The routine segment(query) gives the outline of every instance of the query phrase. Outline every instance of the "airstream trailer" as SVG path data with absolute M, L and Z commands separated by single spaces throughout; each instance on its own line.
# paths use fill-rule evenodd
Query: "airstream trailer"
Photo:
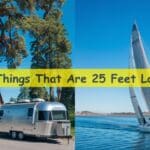
M 62 104 L 57 102 L 46 102 L 42 101 L 38 102 L 36 101 L 23 103 L 23 101 L 19 103 L 9 104 L 5 104 L 1 106 L 0 107 L 0 132 L 10 133 L 11 138 L 15 139 L 16 138 L 20 139 L 20 140 L 24 138 L 24 135 L 30 135 L 38 137 L 54 137 L 52 136 L 59 137 L 57 136 L 69 137 L 70 135 L 70 122 L 68 119 L 67 111 L 66 107 Z

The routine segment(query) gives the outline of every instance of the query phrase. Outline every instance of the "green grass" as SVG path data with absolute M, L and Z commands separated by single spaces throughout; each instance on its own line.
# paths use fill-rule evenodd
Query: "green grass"
M 74 137 L 75 135 L 75 127 L 71 127 L 71 136 Z

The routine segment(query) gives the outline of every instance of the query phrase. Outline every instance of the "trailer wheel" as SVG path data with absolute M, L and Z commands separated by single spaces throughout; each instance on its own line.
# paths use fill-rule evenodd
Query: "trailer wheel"
M 23 132 L 19 132 L 18 134 L 18 138 L 19 140 L 23 140 L 24 139 L 24 135 Z
M 16 139 L 17 137 L 17 133 L 14 131 L 13 130 L 10 134 L 12 139 Z

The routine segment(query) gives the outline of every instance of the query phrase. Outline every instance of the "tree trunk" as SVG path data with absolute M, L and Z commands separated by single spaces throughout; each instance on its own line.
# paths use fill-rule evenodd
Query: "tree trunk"
M 3 105 L 4 103 L 1 93 L 0 94 L 0 105 Z
M 59 102 L 61 100 L 61 96 L 62 88 L 58 87 L 57 90 L 57 96 Z
M 55 101 L 54 96 L 54 87 L 50 87 L 49 90 L 50 96 L 48 97 L 50 97 L 49 101 Z

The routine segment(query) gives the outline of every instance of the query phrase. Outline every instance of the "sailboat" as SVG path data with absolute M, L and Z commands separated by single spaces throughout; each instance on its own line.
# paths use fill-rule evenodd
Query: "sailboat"
M 132 28 L 131 45 L 131 49 L 130 64 L 130 68 L 138 68 L 136 69 L 145 68 L 149 68 L 149 64 L 148 61 L 144 48 L 140 33 L 139 31 L 136 23 L 134 23 Z M 139 123 L 139 127 L 140 131 L 146 132 L 150 132 L 150 120 L 145 118 L 145 117 L 141 109 L 133 87 L 130 87 L 129 90 L 130 95 L 132 104 L 137 118 Z M 146 103 L 146 105 L 150 113 L 150 89 L 149 87 L 143 88 L 141 88 L 141 92 Z

